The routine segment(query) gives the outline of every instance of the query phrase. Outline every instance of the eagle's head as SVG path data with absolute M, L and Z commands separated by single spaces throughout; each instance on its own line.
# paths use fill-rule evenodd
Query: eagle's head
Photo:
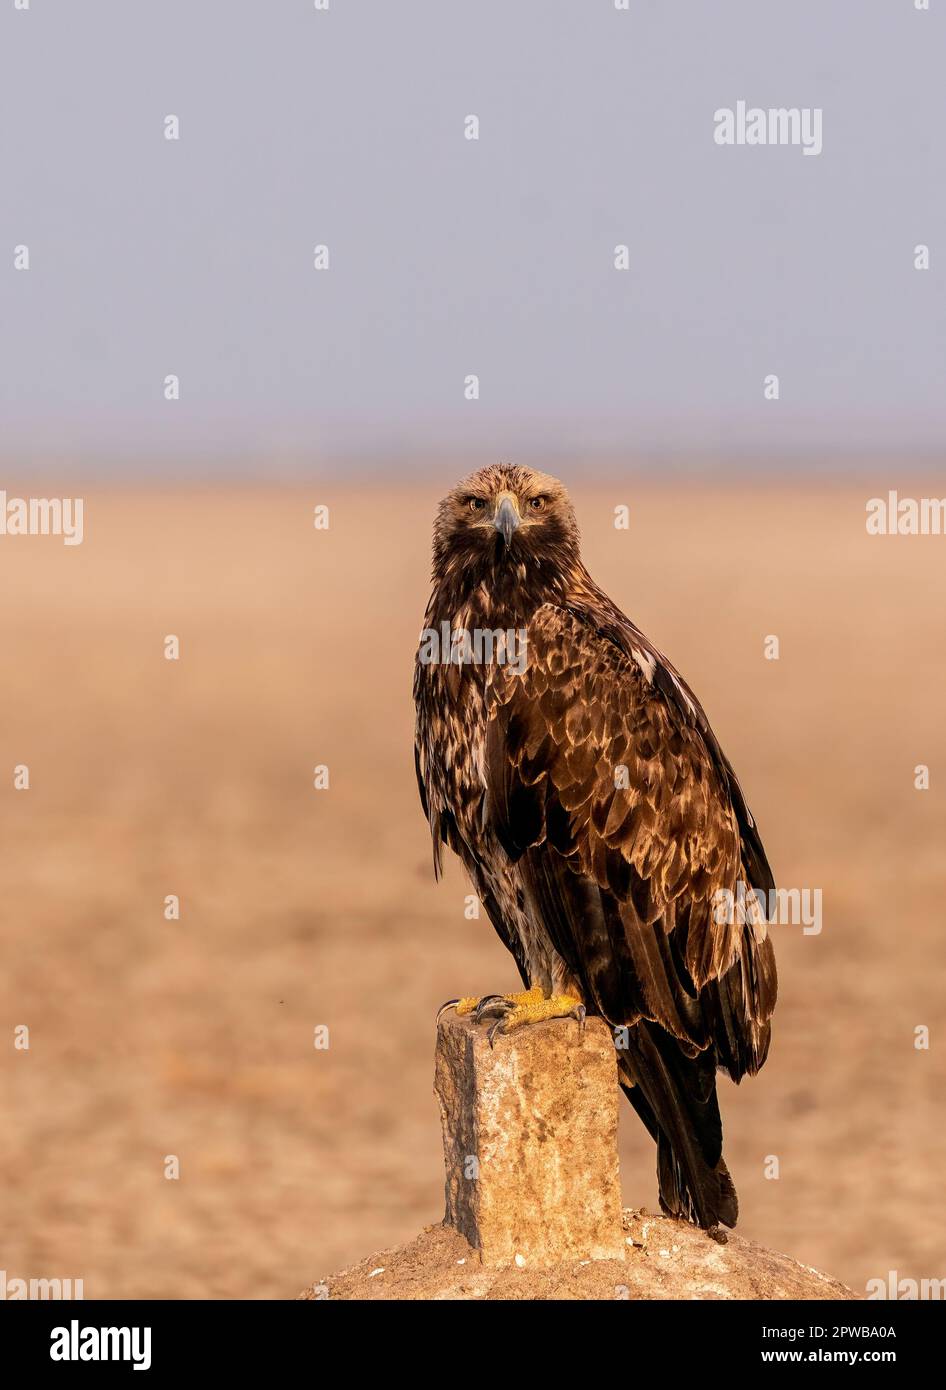
M 578 562 L 580 538 L 574 511 L 566 489 L 557 479 L 522 466 L 503 463 L 484 468 L 462 480 L 441 502 L 434 529 L 434 575 L 466 573 L 474 584 L 486 575 L 514 573 L 523 581 L 540 573 L 566 570 Z

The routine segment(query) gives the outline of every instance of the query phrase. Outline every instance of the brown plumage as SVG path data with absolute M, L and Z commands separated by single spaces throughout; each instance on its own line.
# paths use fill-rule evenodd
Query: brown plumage
M 766 894 L 774 886 L 762 843 L 736 778 L 695 696 L 669 662 L 591 579 L 580 558 L 578 530 L 569 497 L 559 481 L 521 467 L 498 464 L 467 478 L 441 503 L 434 531 L 433 586 L 424 631 L 470 634 L 469 646 L 457 641 L 450 660 L 431 660 L 429 641 L 415 667 L 417 777 L 438 871 L 444 843 L 459 856 L 526 985 L 575 996 L 614 1027 L 623 1086 L 658 1146 L 658 1173 L 662 1208 L 711 1228 L 737 1220 L 736 1195 L 722 1156 L 722 1132 L 714 1082 L 718 1067 L 738 1081 L 765 1062 L 776 993 L 775 958 L 754 896 L 744 917 L 720 910 L 720 890 L 737 895 L 739 883 Z M 523 650 L 504 635 L 524 634 Z

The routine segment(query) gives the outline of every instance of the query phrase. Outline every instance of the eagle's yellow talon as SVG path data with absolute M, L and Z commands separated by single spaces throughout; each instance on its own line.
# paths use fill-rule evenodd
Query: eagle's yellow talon
M 489 1018 L 496 1019 L 488 1034 L 491 1042 L 496 1032 L 505 1033 L 525 1024 L 536 1023 L 558 1018 L 575 1018 L 583 1028 L 586 1009 L 579 998 L 567 994 L 546 996 L 540 986 L 534 986 L 528 990 L 502 995 L 489 995 L 478 998 L 464 997 L 454 1003 L 456 1015 L 472 1015 L 477 1023 Z
M 537 988 L 519 996 L 509 996 L 515 1003 L 511 1010 L 504 1013 L 499 1021 L 502 1026 L 498 1031 L 507 1032 L 524 1024 L 536 1023 L 559 1018 L 576 1018 L 582 1025 L 584 1021 L 585 1009 L 580 999 L 570 995 L 552 995 L 546 998 L 541 990 Z
M 478 997 L 465 997 L 458 1000 L 455 1007 L 455 1012 L 459 1015 L 464 1015 L 474 1012 L 479 1002 Z
M 505 1010 L 518 1004 L 543 999 L 541 987 L 534 987 L 527 991 L 506 995 L 495 994 L 476 997 L 465 997 L 455 1001 L 453 1006 L 457 1015 L 467 1015 L 478 1012 L 481 1018 L 488 1011 Z

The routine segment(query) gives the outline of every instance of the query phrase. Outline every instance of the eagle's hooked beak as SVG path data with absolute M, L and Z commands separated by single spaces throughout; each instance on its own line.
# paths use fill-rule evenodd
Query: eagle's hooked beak
M 494 527 L 503 537 L 507 549 L 514 533 L 519 527 L 521 523 L 521 518 L 511 494 L 506 494 L 502 498 L 494 516 Z

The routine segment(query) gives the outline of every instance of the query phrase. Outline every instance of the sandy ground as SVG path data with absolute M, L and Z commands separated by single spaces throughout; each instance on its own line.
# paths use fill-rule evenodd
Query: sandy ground
M 817 1271 L 730 1232 L 725 1246 L 708 1239 L 697 1227 L 644 1211 L 623 1211 L 623 1258 L 565 1259 L 551 1265 L 484 1262 L 458 1231 L 444 1223 L 425 1228 L 414 1240 L 393 1251 L 377 1252 L 354 1267 L 308 1287 L 299 1296 L 304 1301 L 498 1300 L 503 1301 L 568 1300 L 851 1300 L 853 1291 Z
M 85 544 L 69 549 L 53 538 L 0 539 L 4 673 L 0 749 L 3 898 L 0 987 L 0 1267 L 12 1276 L 84 1278 L 87 1297 L 293 1297 L 315 1278 L 414 1235 L 442 1212 L 442 1154 L 432 1083 L 433 1013 L 444 998 L 514 986 L 516 973 L 487 922 L 464 918 L 465 885 L 455 870 L 437 887 L 411 769 L 411 662 L 428 588 L 428 534 L 437 488 L 401 492 L 326 484 L 300 489 L 87 493 Z M 823 933 L 776 928 L 782 987 L 771 1060 L 757 1081 L 721 1085 L 729 1162 L 742 1198 L 741 1232 L 859 1288 L 892 1269 L 913 1278 L 946 1276 L 944 993 L 946 538 L 867 538 L 863 488 L 723 489 L 690 482 L 660 488 L 626 484 L 574 489 L 590 568 L 694 683 L 744 783 L 781 883 L 823 889 Z M 653 1147 L 627 1106 L 621 1155 L 626 1202 L 654 1205 Z M 332 529 L 313 531 L 311 507 L 331 503 Z M 614 530 L 612 508 L 632 504 L 632 530 Z M 329 764 L 330 790 L 313 790 L 312 768 Z M 932 767 L 930 791 L 913 788 L 916 764 Z M 164 920 L 165 895 L 180 895 L 181 920 Z M 181 660 L 164 660 L 164 636 L 180 636 Z M 15 765 L 29 764 L 30 790 L 13 789 Z M 766 634 L 780 637 L 780 660 L 762 658 Z M 14 1026 L 29 1026 L 30 1050 L 13 1049 Z M 914 1048 L 917 1026 L 931 1028 L 930 1050 Z M 313 1047 L 315 1026 L 329 1026 L 330 1048 Z M 166 1155 L 178 1156 L 180 1179 L 165 1178 Z

